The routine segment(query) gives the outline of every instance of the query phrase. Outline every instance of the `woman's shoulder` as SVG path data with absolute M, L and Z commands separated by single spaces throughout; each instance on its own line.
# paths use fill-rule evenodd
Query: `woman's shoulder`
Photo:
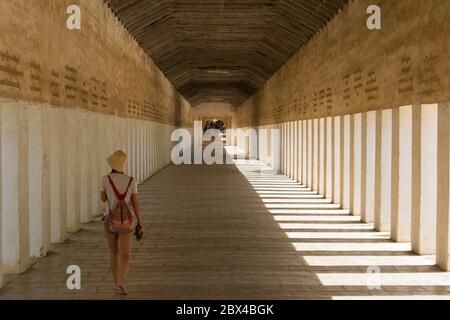
M 137 180 L 132 176 L 128 175 L 124 173 L 114 173 L 111 175 L 116 175 L 121 177 L 122 178 L 127 180 L 132 179 L 133 179 L 133 181 Z
M 131 180 L 135 181 L 137 180 L 133 177 L 123 173 L 112 173 L 105 175 L 102 177 L 102 181 L 106 181 L 110 180 L 107 178 L 110 177 L 113 179 L 116 178 L 130 180 L 128 179 L 133 179 Z
M 136 179 L 132 176 L 126 174 L 122 174 L 125 178 L 130 179 L 131 179 L 135 180 Z

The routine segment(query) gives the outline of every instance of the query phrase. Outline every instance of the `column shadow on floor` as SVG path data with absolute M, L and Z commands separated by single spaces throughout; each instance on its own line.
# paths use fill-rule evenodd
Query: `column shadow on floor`
M 315 192 L 284 176 L 274 175 L 270 168 L 258 161 L 249 160 L 244 157 L 236 161 L 234 165 L 172 165 L 161 171 L 140 187 L 140 193 L 146 227 L 146 237 L 141 243 L 134 243 L 132 263 L 128 284 L 131 294 L 125 298 L 114 293 L 108 267 L 108 253 L 101 222 L 97 221 L 86 226 L 80 232 L 73 234 L 65 244 L 55 246 L 51 255 L 39 260 L 28 272 L 10 278 L 5 288 L 0 290 L 0 299 L 329 299 L 417 297 L 446 298 L 450 291 L 450 273 L 441 272 L 434 264 L 434 257 L 422 257 L 412 254 L 410 245 L 391 242 L 389 234 L 374 232 L 373 225 L 361 223 L 359 219 Z M 68 265 L 80 265 L 82 272 L 82 291 L 68 291 L 66 282 L 68 276 L 65 272 Z M 367 272 L 369 266 L 378 266 L 382 274 L 369 278 Z M 381 288 L 370 290 L 367 285 L 377 287 L 378 280 Z

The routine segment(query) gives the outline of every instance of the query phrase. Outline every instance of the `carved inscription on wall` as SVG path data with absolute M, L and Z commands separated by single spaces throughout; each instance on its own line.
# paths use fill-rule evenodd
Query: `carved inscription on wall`
M 127 112 L 128 116 L 135 118 L 151 121 L 156 121 L 162 123 L 173 124 L 175 120 L 175 111 L 165 111 L 169 108 L 165 108 L 157 104 L 151 104 L 151 102 L 146 100 L 141 102 L 137 101 L 133 99 L 129 99 L 127 106 Z
M 51 99 L 51 103 L 58 105 L 64 101 L 75 107 L 81 107 L 93 111 L 107 113 L 114 113 L 110 101 L 108 90 L 107 82 L 95 76 L 87 77 L 81 77 L 76 67 L 67 64 L 59 70 L 56 68 L 50 68 L 47 72 L 38 61 L 23 62 L 20 57 L 7 52 L 0 51 L 0 90 L 7 95 L 18 96 L 22 95 L 40 98 L 45 97 L 47 92 Z M 131 98 L 127 105 L 123 106 L 126 110 L 126 114 L 131 117 L 150 120 L 168 124 L 174 124 L 176 116 L 174 106 L 168 107 L 162 105 L 157 102 L 150 102 L 148 99 L 140 102 L 135 99 Z
M 23 78 L 23 71 L 20 70 L 21 64 L 20 57 L 12 55 L 7 52 L 0 52 L 0 86 L 5 87 L 11 90 L 21 90 L 21 82 Z
M 406 55 L 401 58 L 400 66 L 401 65 L 400 73 L 399 86 L 398 92 L 401 94 L 407 94 L 413 92 L 414 88 L 414 79 L 412 67 L 412 62 L 411 57 L 410 55 Z
M 50 90 L 51 96 L 53 96 L 55 98 L 59 98 L 60 96 L 60 87 L 59 82 L 60 84 L 60 79 L 59 72 L 53 70 L 51 71 L 50 80 Z
M 365 91 L 367 98 L 368 101 L 372 101 L 377 100 L 378 96 L 378 86 L 376 72 L 374 71 L 369 71 L 367 75 L 366 85 L 365 87 Z
M 418 76 L 419 94 L 426 96 L 430 96 L 434 94 L 440 86 L 440 81 L 439 76 L 437 70 L 437 55 L 428 55 L 423 58 Z
M 65 95 L 67 99 L 72 100 L 77 100 L 77 97 L 79 89 L 77 83 L 77 70 L 67 65 L 66 64 L 64 71 L 64 80 L 65 86 L 64 84 Z
M 40 95 L 42 94 L 42 88 L 43 78 L 40 65 L 36 62 L 32 61 L 30 64 L 30 83 L 31 81 L 30 87 L 30 91 L 35 94 Z

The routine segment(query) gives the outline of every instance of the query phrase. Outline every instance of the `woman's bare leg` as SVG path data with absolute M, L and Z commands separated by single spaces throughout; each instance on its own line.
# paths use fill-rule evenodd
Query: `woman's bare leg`
M 110 266 L 112 274 L 114 281 L 114 286 L 118 288 L 119 280 L 119 257 L 118 252 L 119 254 L 118 241 L 118 235 L 114 233 L 108 233 L 106 234 L 110 253 Z
M 131 250 L 132 237 L 132 233 L 122 233 L 118 235 L 118 244 L 120 261 L 119 266 L 119 274 L 118 285 L 121 290 L 123 294 L 127 294 L 127 290 L 125 285 L 127 274 L 128 274 L 130 258 Z

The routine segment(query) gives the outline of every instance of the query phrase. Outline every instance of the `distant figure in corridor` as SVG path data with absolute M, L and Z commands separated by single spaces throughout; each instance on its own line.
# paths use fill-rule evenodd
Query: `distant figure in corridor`
M 127 155 L 122 151 L 116 151 L 106 160 L 113 171 L 102 178 L 101 200 L 108 203 L 104 216 L 104 227 L 110 251 L 110 265 L 114 281 L 114 289 L 119 290 L 122 295 L 128 294 L 125 283 L 129 267 L 132 237 L 135 230 L 141 237 L 143 234 L 143 226 L 140 209 L 136 179 L 125 174 L 125 169 L 127 166 Z

